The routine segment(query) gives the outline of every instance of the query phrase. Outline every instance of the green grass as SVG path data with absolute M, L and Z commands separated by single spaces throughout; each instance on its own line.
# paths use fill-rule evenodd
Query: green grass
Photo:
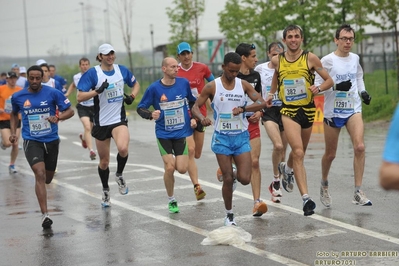
M 380 70 L 372 73 L 368 73 L 364 75 L 365 86 L 367 91 L 371 95 L 372 99 L 370 105 L 363 105 L 362 111 L 364 120 L 367 122 L 378 120 L 390 120 L 393 114 L 399 99 L 398 95 L 399 95 L 397 83 L 396 72 L 395 70 L 387 71 L 387 83 L 386 80 L 384 71 Z

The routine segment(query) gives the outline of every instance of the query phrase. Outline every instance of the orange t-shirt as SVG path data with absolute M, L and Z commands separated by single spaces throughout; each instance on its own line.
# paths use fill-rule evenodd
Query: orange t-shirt
M 15 88 L 11 88 L 6 84 L 1 86 L 0 87 L 0 109 L 4 112 L 0 113 L 0 121 L 10 120 L 10 114 L 12 110 L 11 99 L 12 94 L 13 94 L 18 91 L 22 90 L 22 88 L 17 86 L 13 87 Z M 20 114 L 19 117 L 21 119 Z

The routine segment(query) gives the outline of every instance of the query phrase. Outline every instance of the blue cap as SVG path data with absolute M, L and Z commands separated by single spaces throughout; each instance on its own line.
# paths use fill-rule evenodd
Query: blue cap
M 181 54 L 182 52 L 187 51 L 191 53 L 192 51 L 190 45 L 186 42 L 181 42 L 177 47 L 177 54 Z
M 13 64 L 12 64 L 11 68 L 19 68 L 19 65 L 15 63 Z

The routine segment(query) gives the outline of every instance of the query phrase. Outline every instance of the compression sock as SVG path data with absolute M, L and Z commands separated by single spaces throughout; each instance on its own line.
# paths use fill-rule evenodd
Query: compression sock
M 109 177 L 109 170 L 108 166 L 105 170 L 102 170 L 99 166 L 98 168 L 98 172 L 102 183 L 103 189 L 109 189 L 108 183 Z
M 121 157 L 119 153 L 117 155 L 117 170 L 116 175 L 118 176 L 122 175 L 124 169 L 128 159 L 128 155 L 125 157 Z

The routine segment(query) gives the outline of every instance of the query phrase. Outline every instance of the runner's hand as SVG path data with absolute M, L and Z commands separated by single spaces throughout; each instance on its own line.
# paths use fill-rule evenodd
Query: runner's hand
M 366 103 L 364 104 L 369 105 L 371 101 L 371 97 L 366 90 L 365 90 L 361 92 L 361 98 L 363 99 L 363 103 Z
M 95 89 L 95 91 L 99 94 L 101 94 L 109 85 L 110 84 L 106 81 L 108 80 L 106 79 L 99 88 Z
M 124 101 L 127 105 L 131 105 L 133 103 L 134 99 L 136 98 L 132 96 L 134 95 L 128 95 L 125 93 L 124 92 L 125 99 L 124 97 Z
M 347 80 L 335 85 L 335 90 L 340 91 L 349 91 L 352 86 L 352 84 L 350 80 Z

